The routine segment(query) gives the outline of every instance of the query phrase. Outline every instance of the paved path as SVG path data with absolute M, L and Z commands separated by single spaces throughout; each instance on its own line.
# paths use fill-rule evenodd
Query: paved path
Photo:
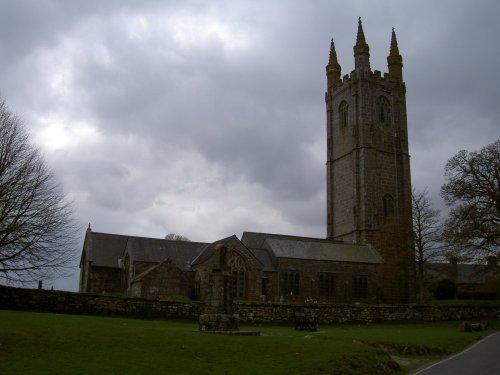
M 471 375 L 494 374 L 500 374 L 500 331 L 487 337 L 461 352 L 441 361 L 428 365 L 411 373 L 413 375 Z

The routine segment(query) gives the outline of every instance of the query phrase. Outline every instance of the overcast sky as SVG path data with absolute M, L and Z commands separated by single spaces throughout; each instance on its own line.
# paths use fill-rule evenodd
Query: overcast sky
M 500 21 L 499 0 L 339 1 L 254 1 L 134 1 L 0 0 L 0 93 L 23 120 L 74 205 L 78 222 L 82 225 L 81 243 L 89 222 L 94 231 L 156 237 L 174 232 L 205 243 L 247 230 L 324 237 L 326 233 L 325 181 L 326 131 L 324 96 L 330 39 L 334 37 L 342 74 L 348 74 L 354 67 L 353 53 L 358 17 L 362 17 L 366 39 L 370 47 L 372 69 L 386 71 L 392 26 L 396 29 L 407 90 L 407 106 L 413 187 L 428 188 L 437 207 L 445 207 L 439 196 L 445 162 L 460 149 L 476 150 L 500 138 Z M 77 290 L 78 271 L 76 267 L 74 277 L 54 283 L 56 288 Z

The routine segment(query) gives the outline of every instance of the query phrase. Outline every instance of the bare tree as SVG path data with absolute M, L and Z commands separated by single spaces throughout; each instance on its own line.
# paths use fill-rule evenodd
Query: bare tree
M 75 242 L 77 227 L 74 222 L 72 210 L 54 177 L 45 164 L 39 150 L 30 143 L 28 134 L 18 117 L 12 114 L 3 99 L 0 99 L 0 280 L 9 283 L 24 283 L 64 275 L 75 258 Z
M 165 236 L 166 241 L 167 240 L 185 241 L 189 241 L 191 240 L 187 237 L 173 233 L 170 233 Z
M 427 190 L 421 191 L 412 190 L 413 228 L 415 243 L 417 270 L 417 278 L 419 289 L 422 292 L 424 285 L 424 279 L 425 267 L 427 263 L 434 260 L 438 260 L 443 257 L 441 242 L 442 223 L 441 222 L 440 211 L 432 207 L 432 202 Z
M 478 152 L 459 151 L 455 156 L 448 160 L 445 169 L 445 176 L 448 181 L 441 187 L 441 194 L 451 208 L 450 214 L 445 224 L 444 239 L 456 248 L 472 250 L 472 256 L 477 259 L 490 255 L 500 255 L 500 139 L 491 144 L 483 148 Z

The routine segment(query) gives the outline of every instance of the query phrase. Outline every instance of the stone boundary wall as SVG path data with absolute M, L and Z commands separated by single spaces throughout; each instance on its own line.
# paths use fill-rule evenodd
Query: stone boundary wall
M 391 321 L 433 321 L 466 320 L 496 318 L 500 307 L 500 302 L 498 306 L 441 306 L 407 305 L 390 305 L 384 306 L 374 305 L 370 306 L 362 305 L 318 305 L 308 306 L 286 305 L 269 305 L 235 304 L 234 309 L 239 316 L 241 322 L 272 323 L 294 322 L 294 311 L 303 306 L 306 316 L 315 316 L 319 324 L 360 323 Z
M 303 307 L 307 316 L 316 316 L 319 324 L 328 324 L 393 321 L 428 321 L 469 320 L 491 318 L 496 318 L 500 305 L 500 300 L 497 306 L 439 306 L 407 305 L 389 305 L 385 306 L 373 305 L 304 305 L 257 303 L 234 303 L 234 312 L 239 315 L 240 323 L 294 323 L 294 310 Z M 203 306 L 200 302 L 178 302 L 88 294 L 58 291 L 6 287 L 0 285 L 0 309 L 106 316 L 120 316 L 149 319 L 170 319 L 183 318 L 197 321 Z
M 152 300 L 136 298 L 127 298 L 105 295 L 79 293 L 60 291 L 16 288 L 0 286 L 0 309 L 61 313 L 85 315 L 116 316 L 123 316 L 148 319 L 161 319 L 180 318 L 197 319 L 201 310 L 201 304 L 197 302 L 189 302 L 191 303 Z

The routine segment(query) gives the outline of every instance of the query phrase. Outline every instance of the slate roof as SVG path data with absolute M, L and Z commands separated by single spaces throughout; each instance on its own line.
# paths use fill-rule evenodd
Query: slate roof
M 268 270 L 276 270 L 274 264 L 276 258 L 291 258 L 309 260 L 322 260 L 381 264 L 383 260 L 377 251 L 369 245 L 346 244 L 344 242 L 325 239 L 266 233 L 244 232 L 242 236 L 242 241 L 265 266 Z
M 273 263 L 273 258 L 269 251 L 266 249 L 249 248 L 249 250 L 253 255 L 263 266 L 263 271 L 268 272 L 275 272 L 276 268 L 274 262 Z
M 89 259 L 92 263 L 93 266 L 107 267 L 118 268 L 118 258 L 122 257 L 128 240 L 129 236 L 95 232 L 90 232 L 90 239 L 87 235 L 85 241 L 91 240 Z
M 368 245 L 362 245 L 339 243 L 326 240 L 319 241 L 301 240 L 275 239 L 266 239 L 265 244 L 274 254 L 278 258 L 291 258 L 309 260 L 315 260 L 334 261 L 347 262 L 370 263 L 377 264 L 383 262 L 382 258 L 374 248 Z
M 255 249 L 264 247 L 264 242 L 268 239 L 299 240 L 313 242 L 323 242 L 327 241 L 333 243 L 344 243 L 340 241 L 325 240 L 321 238 L 303 237 L 299 236 L 276 234 L 269 233 L 249 232 L 244 232 L 241 239 L 242 243 L 249 248 Z
M 93 232 L 89 230 L 91 244 L 89 258 L 95 266 L 118 268 L 118 259 L 128 252 L 133 260 L 154 263 L 159 263 L 168 258 L 182 270 L 189 270 L 191 265 L 202 263 L 211 258 L 216 245 L 226 243 L 234 238 L 239 241 L 235 235 L 210 243 L 168 240 Z M 341 242 L 323 239 L 264 233 L 244 232 L 241 241 L 251 253 L 263 266 L 264 271 L 272 272 L 276 271 L 276 258 L 292 258 L 310 260 L 323 260 L 368 263 L 382 263 L 382 259 L 376 250 L 367 245 L 346 244 Z M 87 235 L 86 241 L 90 240 Z
M 134 261 L 157 263 L 161 262 L 168 258 L 180 269 L 184 271 L 189 270 L 191 261 L 198 256 L 207 245 L 206 243 L 185 241 L 181 241 L 158 239 L 149 238 L 131 237 L 129 239 L 125 250 L 130 253 L 131 257 Z
M 182 270 L 189 270 L 189 263 L 200 254 L 202 249 L 208 245 L 207 243 L 183 241 L 178 241 L 131 236 L 103 233 L 88 231 L 86 241 L 91 241 L 89 258 L 93 266 L 119 268 L 118 259 L 123 257 L 126 250 L 130 253 L 134 261 L 139 261 L 155 263 L 161 262 L 168 258 Z

